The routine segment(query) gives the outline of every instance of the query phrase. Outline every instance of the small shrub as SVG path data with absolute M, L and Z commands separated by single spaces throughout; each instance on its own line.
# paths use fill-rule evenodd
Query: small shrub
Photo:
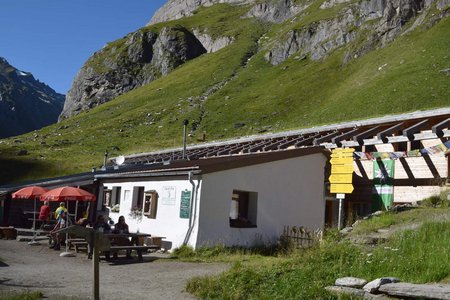
M 170 257 L 183 259 L 190 258 L 191 258 L 195 256 L 195 252 L 193 248 L 189 246 L 185 245 L 183 245 L 180 247 L 175 249 Z
M 441 191 L 439 195 L 434 195 L 430 197 L 426 198 L 420 202 L 421 206 L 428 207 L 434 207 L 434 208 L 438 207 L 442 208 L 446 208 L 450 207 L 450 199 L 449 201 L 450 190 L 446 189 L 448 190 L 445 190 Z

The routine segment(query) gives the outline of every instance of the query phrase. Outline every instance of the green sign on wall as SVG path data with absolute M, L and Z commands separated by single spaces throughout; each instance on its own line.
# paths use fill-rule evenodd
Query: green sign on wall
M 384 159 L 382 160 L 378 159 L 373 162 L 373 182 L 374 186 L 373 193 L 372 211 L 383 210 L 388 210 L 393 204 L 394 178 L 394 172 L 395 164 L 394 160 L 388 159 Z
M 181 192 L 180 214 L 180 218 L 183 218 L 188 219 L 190 216 L 190 205 L 191 191 L 186 190 Z

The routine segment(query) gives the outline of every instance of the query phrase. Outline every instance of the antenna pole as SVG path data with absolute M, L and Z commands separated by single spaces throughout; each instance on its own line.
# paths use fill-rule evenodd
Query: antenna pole
M 108 152 L 106 148 L 104 155 L 104 160 L 103 165 L 106 169 L 107 157 L 108 159 Z
M 186 157 L 186 140 L 187 126 L 189 122 L 187 119 L 183 121 L 184 129 L 183 146 L 183 150 L 182 159 L 185 159 Z

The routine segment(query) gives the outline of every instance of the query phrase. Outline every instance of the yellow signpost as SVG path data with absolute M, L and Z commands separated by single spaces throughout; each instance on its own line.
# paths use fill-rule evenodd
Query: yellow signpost
M 336 193 L 339 200 L 339 209 L 338 224 L 338 228 L 341 229 L 342 219 L 343 200 L 345 196 L 345 194 L 349 194 L 353 192 L 354 188 L 352 184 L 352 177 L 354 168 L 353 165 L 353 156 L 354 148 L 338 148 L 332 150 L 330 162 L 332 166 L 331 169 L 331 174 L 329 178 L 330 184 L 330 193 Z
M 331 184 L 330 187 L 330 192 L 339 194 L 339 193 L 343 194 L 347 194 L 352 193 L 352 192 L 354 189 L 353 185 L 350 183 L 340 183 L 338 184 Z
M 331 174 L 352 174 L 353 172 L 353 163 L 349 164 L 340 164 L 332 165 Z
M 332 154 L 339 153 L 352 153 L 356 150 L 353 148 L 336 148 L 332 150 Z
M 330 162 L 332 165 L 343 164 L 352 164 L 353 162 L 353 157 L 349 156 L 350 157 L 332 157 L 330 161 Z
M 352 173 L 347 173 L 349 174 L 331 174 L 329 178 L 330 183 L 333 184 L 337 184 L 352 183 Z

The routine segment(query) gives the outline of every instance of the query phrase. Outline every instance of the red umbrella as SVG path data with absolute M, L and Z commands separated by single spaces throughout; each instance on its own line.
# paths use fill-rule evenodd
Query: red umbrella
M 21 189 L 12 194 L 12 198 L 15 199 L 30 199 L 34 200 L 33 222 L 33 240 L 28 244 L 32 245 L 39 244 L 35 241 L 36 237 L 36 233 L 35 229 L 36 221 L 36 199 L 49 190 L 39 186 L 30 186 Z
M 48 190 L 42 187 L 38 186 L 30 186 L 21 189 L 12 194 L 12 198 L 15 199 L 35 199 L 48 191 Z
M 96 196 L 82 189 L 77 188 L 68 186 L 62 187 L 51 190 L 44 194 L 40 196 L 41 201 L 67 201 L 65 202 L 72 201 L 88 201 L 96 201 Z M 66 243 L 66 251 L 60 254 L 60 256 L 74 256 L 74 254 L 68 251 L 68 243 Z M 67 227 L 71 219 L 67 218 L 66 227 Z M 66 240 L 68 237 L 68 233 L 66 233 Z M 76 211 L 75 214 L 76 217 Z
M 43 201 L 96 201 L 96 196 L 82 189 L 66 186 L 67 187 L 62 187 L 51 190 L 40 196 L 40 200 Z

